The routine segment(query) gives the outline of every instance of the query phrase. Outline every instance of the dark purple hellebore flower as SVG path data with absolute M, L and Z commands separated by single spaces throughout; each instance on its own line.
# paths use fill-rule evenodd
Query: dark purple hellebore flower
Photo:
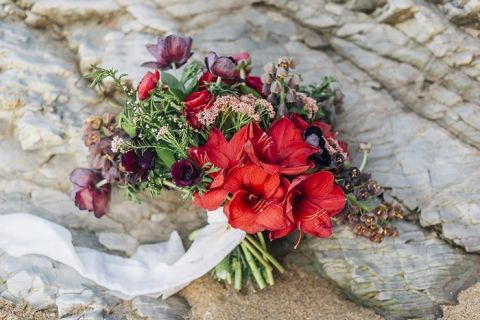
M 144 62 L 141 66 L 165 70 L 172 68 L 173 63 L 177 69 L 178 68 L 184 65 L 193 54 L 191 51 L 192 42 L 192 38 L 173 35 L 169 35 L 163 39 L 159 37 L 156 44 L 148 44 L 146 45 L 148 52 L 154 56 L 156 61 Z
M 76 168 L 70 175 L 70 179 L 73 184 L 73 189 L 71 193 L 71 198 L 75 203 L 76 206 L 81 210 L 87 210 L 94 213 L 97 218 L 99 218 L 106 214 L 110 204 L 111 188 L 111 184 L 107 183 L 103 180 L 101 175 L 96 171 L 86 168 Z
M 126 172 L 130 173 L 129 180 L 131 183 L 135 183 L 139 180 L 144 181 L 148 176 L 149 170 L 153 168 L 155 163 L 155 155 L 154 151 L 150 150 L 145 151 L 142 155 L 138 155 L 135 151 L 131 150 L 121 156 L 121 163 Z
M 221 56 L 219 58 L 215 52 L 209 52 L 205 59 L 205 63 L 208 70 L 215 76 L 225 79 L 232 79 L 236 78 L 237 72 L 236 65 L 237 63 L 233 57 Z
M 197 166 L 191 161 L 187 159 L 181 159 L 174 163 L 171 168 L 172 179 L 175 185 L 179 187 L 186 187 L 195 185 L 199 183 L 203 175 L 203 170 Z

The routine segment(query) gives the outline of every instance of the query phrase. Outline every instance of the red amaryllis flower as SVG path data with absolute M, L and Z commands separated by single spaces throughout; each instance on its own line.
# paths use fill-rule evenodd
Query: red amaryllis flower
M 154 70 L 156 71 L 153 73 L 149 71 L 146 73 L 140 82 L 137 88 L 138 96 L 139 100 L 145 100 L 149 95 L 152 90 L 156 88 L 160 75 L 158 70 Z
M 215 76 L 220 77 L 227 80 L 236 78 L 236 61 L 232 57 L 222 56 L 219 57 L 216 53 L 210 51 L 205 59 L 205 63 L 207 68 L 209 72 Z
M 228 142 L 222 132 L 215 128 L 212 129 L 206 144 L 197 148 L 190 148 L 188 151 L 190 159 L 195 162 L 198 166 L 202 167 L 209 162 L 221 170 L 211 175 L 214 179 L 212 183 L 209 187 L 209 191 L 199 194 L 194 194 L 194 203 L 198 206 L 210 210 L 215 210 L 223 203 L 228 193 L 223 187 L 225 175 L 229 172 L 230 169 L 240 164 L 244 163 L 244 145 L 247 139 L 248 130 L 248 126 L 244 126 L 239 131 L 235 133 Z
M 290 221 L 286 215 L 282 203 L 285 197 L 286 191 L 279 174 L 270 174 L 259 166 L 250 164 L 232 169 L 226 178 L 224 188 L 233 194 L 232 198 L 225 207 L 225 213 L 231 226 L 243 230 L 248 233 L 255 233 L 261 231 L 267 230 L 271 231 L 284 229 L 289 225 Z
M 98 218 L 102 217 L 107 211 L 110 204 L 111 185 L 108 183 L 102 183 L 102 176 L 97 172 L 93 170 L 85 168 L 77 168 L 70 173 L 70 180 L 73 184 L 73 189 L 71 193 L 71 198 L 75 203 L 76 206 L 81 210 L 87 210 L 94 213 L 94 215 Z
M 331 142 L 338 145 L 341 150 L 348 155 L 348 145 L 345 141 L 337 140 L 336 135 L 333 131 L 332 126 L 326 122 L 320 121 L 315 121 L 311 124 L 304 120 L 300 115 L 292 113 L 288 116 L 290 120 L 294 123 L 296 128 L 303 134 L 309 128 L 313 126 L 320 129 L 324 138 L 329 139 L 335 139 Z
M 183 114 L 189 126 L 195 129 L 200 130 L 204 128 L 203 124 L 199 122 L 198 115 L 200 112 L 211 108 L 216 98 L 207 90 L 200 90 L 192 93 L 185 98 L 184 102 L 184 106 Z
M 176 186 L 181 187 L 181 188 L 195 185 L 199 183 L 202 178 L 203 174 L 203 170 L 191 161 L 188 159 L 181 159 L 174 163 L 171 168 L 172 180 Z
M 192 42 L 192 38 L 173 35 L 169 35 L 163 39 L 159 37 L 156 44 L 149 44 L 146 46 L 148 51 L 154 56 L 156 61 L 146 62 L 142 64 L 142 66 L 156 68 L 164 70 L 170 69 L 173 64 L 178 68 L 185 64 L 193 54 L 191 51 Z
M 307 158 L 318 150 L 316 148 L 304 142 L 298 130 L 296 130 L 294 124 L 288 119 L 283 117 L 277 120 L 271 125 L 266 134 L 256 123 L 252 123 L 250 127 L 249 138 L 245 145 L 245 151 L 251 161 L 256 164 L 262 167 L 269 173 L 279 173 L 289 175 L 294 175 L 301 174 L 313 166 L 308 162 Z
M 286 212 L 294 217 L 295 223 L 289 225 L 282 230 L 276 231 L 271 233 L 270 237 L 274 239 L 282 237 L 288 234 L 297 228 L 303 232 L 318 237 L 329 237 L 332 233 L 333 226 L 330 218 L 342 211 L 346 202 L 346 198 L 344 192 L 339 186 L 335 184 L 335 179 L 333 173 L 326 171 L 321 171 L 310 175 L 305 175 L 295 178 L 290 185 L 287 193 L 286 202 Z
M 263 84 L 261 78 L 257 76 L 247 76 L 245 79 L 245 84 L 249 87 L 253 89 L 258 92 L 261 96 L 265 97 L 263 94 L 262 90 Z

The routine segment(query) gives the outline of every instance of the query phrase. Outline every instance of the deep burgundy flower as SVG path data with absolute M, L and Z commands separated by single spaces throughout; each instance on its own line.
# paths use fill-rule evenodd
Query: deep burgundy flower
M 177 68 L 178 68 L 185 64 L 193 54 L 191 51 L 192 42 L 192 38 L 175 35 L 169 35 L 163 39 L 159 37 L 156 44 L 149 44 L 146 46 L 148 51 L 154 56 L 156 61 L 146 62 L 142 64 L 142 66 L 166 70 L 171 69 L 173 64 Z
M 107 211 L 110 204 L 111 188 L 111 184 L 104 182 L 101 175 L 96 171 L 86 168 L 77 168 L 70 173 L 70 180 L 73 184 L 73 189 L 71 193 L 71 198 L 75 203 L 76 206 L 81 210 L 87 210 L 94 213 L 94 215 L 98 218 L 102 217 Z
M 213 52 L 209 52 L 205 59 L 205 63 L 208 70 L 212 75 L 225 79 L 230 80 L 236 78 L 237 69 L 236 66 L 237 63 L 233 57 L 227 56 L 219 56 Z
M 199 112 L 206 110 L 212 107 L 216 97 L 207 90 L 202 90 L 194 92 L 185 98 L 184 102 L 184 106 L 183 114 L 187 122 L 190 127 L 198 130 L 202 130 L 204 126 L 199 121 L 198 116 Z
M 158 81 L 160 77 L 158 70 L 154 70 L 156 71 L 153 73 L 149 71 L 146 73 L 140 82 L 137 88 L 138 96 L 139 100 L 144 100 L 148 98 L 149 94 L 157 85 Z
M 145 180 L 148 176 L 149 170 L 153 168 L 155 163 L 155 152 L 151 150 L 147 150 L 142 154 L 138 154 L 133 150 L 131 150 L 126 153 L 122 155 L 121 163 L 125 171 L 129 173 L 129 180 L 132 184 L 140 180 Z
M 172 180 L 176 186 L 181 187 L 186 187 L 195 185 L 199 183 L 203 175 L 203 170 L 191 161 L 187 159 L 181 159 L 174 163 L 171 168 Z

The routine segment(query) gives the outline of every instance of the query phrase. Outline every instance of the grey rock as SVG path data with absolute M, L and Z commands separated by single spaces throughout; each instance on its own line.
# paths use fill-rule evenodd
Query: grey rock
M 338 227 L 332 239 L 309 239 L 302 244 L 301 255 L 295 254 L 287 258 L 292 262 L 314 270 L 336 282 L 350 298 L 372 308 L 389 319 L 400 319 L 411 318 L 434 319 L 434 316 L 441 314 L 437 304 L 447 304 L 453 302 L 457 293 L 466 286 L 479 280 L 479 256 L 465 256 L 462 250 L 454 249 L 431 233 L 427 233 L 414 225 L 401 222 L 398 226 L 401 235 L 395 239 L 386 239 L 380 244 L 373 244 L 369 240 L 357 237 L 346 227 Z
M 132 308 L 139 316 L 144 317 L 151 320 L 178 320 L 185 319 L 188 314 L 190 309 L 188 304 L 183 298 L 177 297 L 171 297 L 165 300 L 149 298 L 150 297 L 140 297 L 132 300 Z

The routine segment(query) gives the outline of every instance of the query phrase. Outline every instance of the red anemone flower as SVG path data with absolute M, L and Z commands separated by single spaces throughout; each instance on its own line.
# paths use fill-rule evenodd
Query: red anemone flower
M 290 185 L 286 197 L 286 212 L 294 217 L 295 224 L 291 224 L 282 230 L 271 233 L 270 237 L 274 239 L 282 237 L 288 234 L 297 228 L 303 232 L 320 238 L 329 237 L 332 233 L 333 226 L 330 218 L 342 211 L 346 202 L 345 194 L 339 186 L 335 184 L 334 176 L 331 172 L 325 171 L 321 171 L 310 175 L 305 175 L 295 178 Z
M 232 169 L 226 178 L 223 188 L 233 194 L 232 198 L 225 207 L 224 211 L 227 216 L 229 223 L 232 227 L 240 229 L 248 233 L 254 233 L 266 230 L 272 231 L 285 229 L 290 222 L 284 210 L 283 201 L 286 193 L 286 189 L 279 174 L 270 174 L 259 166 L 251 164 Z
M 208 210 L 215 210 L 223 203 L 228 193 L 223 187 L 224 179 L 229 170 L 239 164 L 244 163 L 244 145 L 247 139 L 248 126 L 243 126 L 228 142 L 220 130 L 213 128 L 210 132 L 209 137 L 205 145 L 195 148 L 190 148 L 188 151 L 190 159 L 200 167 L 202 167 L 208 163 L 220 169 L 220 171 L 210 175 L 214 179 L 208 191 L 201 194 L 194 194 L 194 203 L 199 206 Z
M 245 151 L 252 162 L 260 166 L 270 173 L 279 173 L 287 175 L 294 175 L 301 174 L 313 166 L 308 162 L 307 158 L 311 155 L 317 152 L 316 148 L 304 142 L 299 132 L 294 125 L 289 119 L 283 117 L 277 120 L 271 125 L 266 133 L 255 123 L 250 124 L 249 139 L 245 145 Z

